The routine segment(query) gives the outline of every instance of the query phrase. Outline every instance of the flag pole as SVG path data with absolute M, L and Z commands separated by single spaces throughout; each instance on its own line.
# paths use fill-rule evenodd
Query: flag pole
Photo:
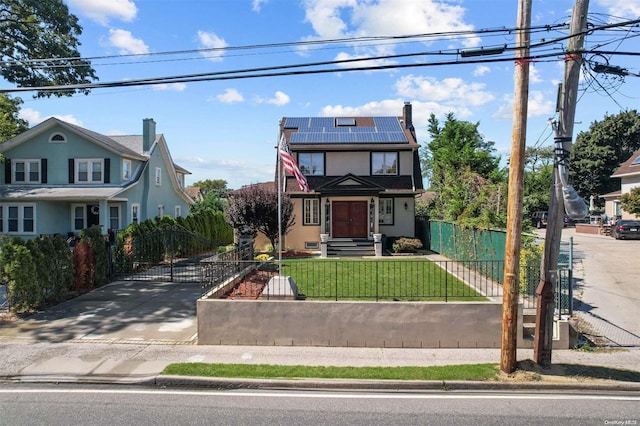
M 281 273 L 282 251 L 281 249 L 282 235 L 282 204 L 282 189 L 281 185 L 282 175 L 282 160 L 280 152 L 281 148 L 281 138 L 285 136 L 282 134 L 280 138 L 278 138 L 277 149 L 277 157 L 278 161 L 277 176 L 278 198 L 278 274 L 280 277 Z

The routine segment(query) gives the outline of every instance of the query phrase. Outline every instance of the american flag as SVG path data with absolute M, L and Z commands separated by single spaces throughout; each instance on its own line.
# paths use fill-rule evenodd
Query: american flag
M 283 134 L 280 141 L 279 149 L 280 157 L 281 157 L 284 169 L 289 173 L 295 176 L 299 186 L 302 191 L 306 192 L 310 192 L 307 180 L 300 170 L 297 163 L 295 159 L 291 153 L 288 145 Z

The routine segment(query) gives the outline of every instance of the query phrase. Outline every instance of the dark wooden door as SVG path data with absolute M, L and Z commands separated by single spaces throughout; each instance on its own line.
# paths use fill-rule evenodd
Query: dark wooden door
M 368 228 L 367 224 L 368 220 L 368 203 L 365 201 L 334 201 L 332 204 L 332 236 L 335 238 L 366 238 L 368 233 Z

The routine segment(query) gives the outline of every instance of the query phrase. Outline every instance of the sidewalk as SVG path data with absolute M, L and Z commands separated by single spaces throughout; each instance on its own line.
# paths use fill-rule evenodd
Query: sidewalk
M 485 382 L 416 382 L 319 380 L 212 379 L 160 376 L 163 369 L 171 363 L 186 362 L 330 366 L 384 366 L 427 366 L 481 363 L 500 363 L 500 349 L 408 349 L 247 346 L 220 346 L 90 343 L 23 343 L 15 342 L 0 342 L 0 380 L 12 382 L 50 382 L 138 384 L 169 386 L 194 386 L 272 388 L 293 387 L 302 388 L 417 389 L 512 389 L 516 388 L 533 389 L 604 389 L 640 391 L 640 348 L 597 352 L 584 352 L 572 350 L 553 350 L 552 369 L 539 372 L 537 377 L 522 377 L 512 380 Z M 577 365 L 598 367 L 590 370 L 600 372 L 601 377 L 616 376 L 619 370 L 633 370 L 630 379 L 588 381 L 583 378 L 566 378 L 564 368 Z M 517 356 L 519 362 L 534 358 L 531 350 L 519 350 Z

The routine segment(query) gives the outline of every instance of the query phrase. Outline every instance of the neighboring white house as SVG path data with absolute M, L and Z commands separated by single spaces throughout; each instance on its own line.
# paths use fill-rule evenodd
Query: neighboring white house
M 159 216 L 186 216 L 193 201 L 184 191 L 185 175 L 191 173 L 173 163 L 164 136 L 156 133 L 154 119 L 143 119 L 143 135 L 106 136 L 55 118 L 50 118 L 0 145 L 0 153 L 4 155 L 4 173 L 0 173 L 0 234 L 30 238 L 40 235 L 70 235 L 94 225 L 102 226 L 104 232 L 122 229 L 131 223 Z
M 640 186 L 640 148 L 627 160 L 618 167 L 611 177 L 616 178 L 620 178 L 621 182 L 621 189 L 603 196 L 605 200 L 605 214 L 609 216 L 622 216 L 623 219 L 632 219 L 638 217 L 623 210 L 621 206 L 621 196 L 630 192 L 632 188 Z

